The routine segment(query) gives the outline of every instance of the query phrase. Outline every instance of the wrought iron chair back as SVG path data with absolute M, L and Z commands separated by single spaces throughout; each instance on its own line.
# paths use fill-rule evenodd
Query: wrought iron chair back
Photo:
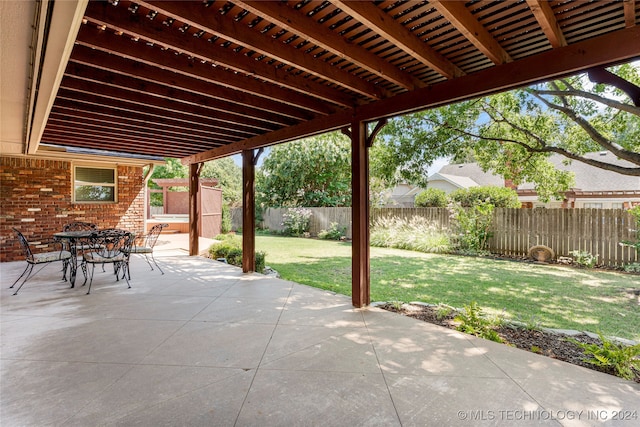
M 153 271 L 154 268 L 151 262 L 155 265 L 162 274 L 165 274 L 157 263 L 154 256 L 154 248 L 163 229 L 169 225 L 166 223 L 161 223 L 153 226 L 146 235 L 140 237 L 137 241 L 141 242 L 140 244 L 136 244 L 131 247 L 130 253 L 144 255 L 147 262 Z
M 94 232 L 88 239 L 89 249 L 84 252 L 83 256 L 82 265 L 83 271 L 87 271 L 87 265 L 92 265 L 89 288 L 87 294 L 91 293 L 90 292 L 96 264 L 113 264 L 117 282 L 120 278 L 120 272 L 126 280 L 128 287 L 131 287 L 129 281 L 130 276 L 128 272 L 129 256 L 133 242 L 133 234 L 129 231 L 118 229 L 106 229 Z M 85 282 L 87 276 L 85 274 Z
M 13 288 L 24 276 L 23 280 L 13 295 L 16 295 L 26 282 L 32 275 L 35 264 L 43 267 L 36 271 L 36 273 L 50 263 L 61 261 L 63 264 L 63 271 L 65 271 L 71 257 L 71 253 L 63 248 L 60 242 L 54 241 L 41 241 L 37 243 L 45 245 L 60 245 L 60 250 L 48 251 L 47 252 L 35 253 L 31 250 L 31 244 L 21 232 L 17 229 L 13 228 L 24 254 L 27 265 L 23 272 L 9 288 Z M 63 280 L 66 280 L 66 275 L 63 275 Z

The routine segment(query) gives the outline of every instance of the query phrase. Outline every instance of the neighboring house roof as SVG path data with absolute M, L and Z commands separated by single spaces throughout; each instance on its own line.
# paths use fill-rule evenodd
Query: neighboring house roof
M 640 177 L 623 175 L 574 160 L 568 164 L 564 164 L 569 159 L 560 155 L 551 155 L 548 160 L 559 169 L 573 172 L 575 176 L 575 184 L 572 189 L 584 191 L 640 191 Z M 428 180 L 439 179 L 443 176 L 454 176 L 468 178 L 482 186 L 504 186 L 504 179 L 497 175 L 483 171 L 477 163 L 467 163 L 463 164 L 454 164 L 443 166 L 438 173 L 431 176 Z M 632 163 L 620 159 L 609 152 L 599 152 L 586 154 L 585 157 L 621 166 L 634 167 Z M 525 182 L 518 185 L 518 190 L 534 190 L 534 183 Z M 463 185 L 464 189 L 471 186 Z
M 504 179 L 497 175 L 488 172 L 484 172 L 477 163 L 465 163 L 461 164 L 452 164 L 443 166 L 437 174 L 432 175 L 429 179 L 436 178 L 436 175 L 445 176 L 449 178 L 454 177 L 459 177 L 455 179 L 462 177 L 469 178 L 476 185 L 460 185 L 461 187 L 466 188 L 473 186 L 504 186 Z M 455 181 L 454 183 L 460 182 L 462 184 L 464 183 L 460 181 Z
M 640 177 L 624 175 L 586 164 L 575 160 L 568 165 L 563 163 L 568 159 L 560 155 L 554 155 L 549 158 L 550 162 L 559 169 L 574 172 L 575 176 L 575 183 L 573 188 L 577 190 L 588 191 L 640 191 Z M 618 158 L 610 152 L 599 152 L 597 153 L 588 153 L 584 157 L 620 166 L 629 167 L 637 166 L 627 161 Z M 524 190 L 534 188 L 533 183 L 523 183 L 517 187 Z
M 476 181 L 469 177 L 446 174 L 438 172 L 432 175 L 428 180 L 432 182 L 438 180 L 442 180 L 448 182 L 457 187 L 462 188 L 466 188 L 480 186 Z

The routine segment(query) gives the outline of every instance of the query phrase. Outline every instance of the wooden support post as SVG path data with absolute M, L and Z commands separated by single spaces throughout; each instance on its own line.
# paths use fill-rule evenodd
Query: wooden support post
M 368 161 L 368 146 L 366 134 L 366 124 L 362 122 L 353 122 L 351 129 L 352 155 L 352 221 L 353 229 L 352 252 L 352 304 L 356 307 L 364 307 L 370 303 L 370 261 L 369 238 L 369 184 Z
M 242 213 L 243 217 L 242 226 L 243 245 L 242 268 L 244 273 L 252 272 L 256 270 L 255 261 L 255 193 L 254 189 L 255 179 L 255 164 L 257 159 L 254 155 L 253 150 L 245 150 L 242 152 L 243 166 L 243 206 Z
M 199 255 L 199 228 L 200 214 L 199 191 L 199 177 L 202 164 L 200 163 L 192 163 L 189 167 L 190 176 L 189 177 L 189 252 L 190 256 Z M 162 195 L 165 196 L 166 192 Z

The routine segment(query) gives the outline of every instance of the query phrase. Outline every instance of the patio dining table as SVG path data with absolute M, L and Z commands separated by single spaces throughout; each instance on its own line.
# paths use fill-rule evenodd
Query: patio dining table
M 79 244 L 90 237 L 94 231 L 90 230 L 82 230 L 78 231 L 66 231 L 55 233 L 53 234 L 54 238 L 64 241 L 67 243 L 72 256 L 70 260 L 70 275 L 69 279 L 71 284 L 72 289 L 75 285 L 75 281 L 77 273 L 78 260 L 77 259 L 78 253 L 77 249 Z

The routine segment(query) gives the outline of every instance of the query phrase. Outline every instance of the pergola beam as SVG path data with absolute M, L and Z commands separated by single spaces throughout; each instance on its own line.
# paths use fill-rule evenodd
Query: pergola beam
M 240 125 L 232 125 L 228 122 L 207 116 L 202 114 L 202 110 L 195 109 L 191 109 L 191 112 L 181 109 L 179 104 L 169 105 L 158 105 L 141 103 L 136 101 L 136 98 L 130 98 L 127 100 L 113 96 L 104 93 L 98 94 L 89 90 L 79 90 L 63 87 L 59 90 L 58 98 L 84 104 L 99 106 L 104 106 L 114 110 L 119 110 L 124 113 L 133 112 L 137 111 L 148 115 L 161 117 L 168 116 L 176 120 L 184 121 L 186 123 L 202 124 L 218 128 L 218 130 L 224 130 L 228 135 L 240 138 L 247 138 L 257 134 L 257 129 Z
M 68 76 L 63 80 L 60 88 L 86 93 L 100 93 L 102 97 L 110 98 L 141 105 L 152 105 L 156 108 L 167 110 L 169 117 L 175 113 L 191 114 L 197 117 L 209 118 L 213 117 L 228 124 L 229 129 L 244 128 L 246 132 L 258 133 L 277 129 L 282 124 L 276 123 L 274 118 L 267 120 L 254 116 L 247 117 L 248 111 L 232 111 L 222 108 L 225 106 L 214 100 L 187 93 L 180 96 L 175 96 L 181 91 L 177 90 L 172 97 L 172 91 L 157 87 L 152 84 L 145 84 L 143 88 L 139 88 L 117 84 L 113 80 L 107 84 L 96 79 L 73 76 Z
M 625 25 L 628 28 L 632 27 L 636 25 L 635 8 L 636 10 L 636 0 L 624 0 L 623 3 L 624 7 Z
M 512 61 L 511 57 L 466 7 L 464 1 L 432 0 L 430 3 L 450 22 L 479 50 L 495 64 L 499 65 Z
M 384 37 L 410 55 L 447 78 L 450 79 L 461 76 L 465 74 L 462 70 L 439 53 L 426 43 L 420 40 L 406 28 L 400 24 L 390 19 L 381 9 L 371 2 L 359 1 L 351 1 L 341 0 L 333 2 L 340 7 L 340 8 L 371 28 L 382 33 Z
M 221 131 L 214 127 L 192 121 L 185 121 L 177 119 L 173 117 L 160 117 L 156 115 L 145 114 L 138 111 L 124 111 L 117 109 L 112 109 L 107 106 L 102 105 L 78 103 L 73 100 L 62 100 L 57 102 L 51 112 L 62 115 L 77 118 L 81 120 L 85 118 L 96 118 L 97 120 L 114 121 L 117 123 L 122 123 L 145 128 L 152 127 L 160 131 L 166 130 L 167 138 L 170 134 L 191 135 L 196 139 L 205 141 L 212 139 L 223 141 L 227 143 L 240 140 L 241 137 Z
M 528 5 L 549 41 L 554 48 L 562 47 L 567 45 L 567 43 L 563 33 L 558 23 L 554 13 L 548 1 L 542 0 L 527 0 Z
M 295 34 L 305 34 L 305 38 L 310 42 L 326 50 L 347 61 L 355 64 L 370 72 L 409 90 L 426 86 L 421 81 L 387 62 L 380 61 L 379 57 L 358 45 L 349 42 L 325 26 L 315 22 L 310 23 L 303 20 L 301 14 L 282 2 L 266 1 L 234 1 L 236 5 L 257 15 Z
M 138 38 L 139 42 L 127 41 L 144 55 L 148 53 L 143 47 L 145 41 L 163 48 L 184 54 L 183 58 L 175 59 L 183 62 L 189 57 L 195 58 L 194 71 L 204 68 L 205 64 L 197 65 L 200 61 L 206 61 L 206 69 L 213 68 L 213 64 L 220 68 L 228 68 L 234 72 L 238 72 L 248 76 L 258 76 L 262 79 L 277 86 L 284 87 L 296 91 L 288 96 L 302 100 L 306 98 L 307 102 L 320 104 L 318 99 L 346 107 L 354 106 L 354 97 L 326 85 L 296 76 L 262 62 L 248 57 L 226 54 L 222 51 L 205 40 L 193 37 L 183 37 L 177 30 L 173 30 L 179 34 L 173 34 L 171 29 L 159 22 L 141 23 L 131 19 L 130 14 L 106 3 L 90 2 L 86 13 L 90 20 L 98 25 L 110 28 L 134 38 Z M 159 55 L 167 62 L 173 62 L 169 55 Z M 120 25 L 127 22 L 126 28 Z M 188 2 L 178 2 L 184 5 Z M 226 79 L 221 79 L 222 85 Z M 283 96 L 283 101 L 288 98 Z
M 331 83 L 372 99 L 382 99 L 390 95 L 387 91 L 354 75 L 333 66 L 329 63 L 316 61 L 304 54 L 280 42 L 274 42 L 265 38 L 258 31 L 247 31 L 246 27 L 242 27 L 237 23 L 207 8 L 203 2 L 172 2 L 152 0 L 148 1 L 141 1 L 136 2 L 166 16 L 180 16 L 181 21 L 215 35 L 242 46 L 247 46 L 256 51 L 322 79 L 326 79 Z
M 72 60 L 68 66 L 67 77 L 81 79 L 95 83 L 108 85 L 140 92 L 149 93 L 164 99 L 176 99 L 197 105 L 206 105 L 218 110 L 236 114 L 247 115 L 256 119 L 275 124 L 288 126 L 297 123 L 300 119 L 307 120 L 315 117 L 307 112 L 263 98 L 250 97 L 246 93 L 220 86 L 215 86 L 202 81 L 173 73 L 168 71 L 155 69 L 158 72 L 149 73 L 149 79 L 141 78 L 145 72 L 139 68 L 145 68 L 150 71 L 151 67 L 138 65 L 136 69 L 137 75 L 133 73 L 122 73 L 113 66 L 113 61 L 106 62 L 104 67 L 96 67 L 88 62 L 83 63 Z M 164 79 L 157 74 L 164 74 Z

